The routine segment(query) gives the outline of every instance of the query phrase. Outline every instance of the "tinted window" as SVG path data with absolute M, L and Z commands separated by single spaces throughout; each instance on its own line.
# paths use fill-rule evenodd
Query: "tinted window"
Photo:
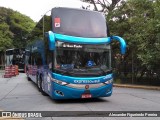
M 98 12 L 85 10 L 78 9 L 60 8 L 53 8 L 52 11 L 52 20 L 53 24 L 52 25 L 54 34 L 55 33 L 63 34 L 67 35 L 83 37 L 92 37 L 96 38 L 100 37 L 107 37 L 107 35 L 106 31 L 107 31 L 105 18 L 103 14 Z
M 13 50 L 6 50 L 6 55 L 13 55 Z

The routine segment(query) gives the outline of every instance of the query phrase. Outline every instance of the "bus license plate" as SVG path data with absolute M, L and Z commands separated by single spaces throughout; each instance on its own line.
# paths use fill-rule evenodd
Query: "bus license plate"
M 81 98 L 91 98 L 93 96 L 90 94 L 82 94 Z

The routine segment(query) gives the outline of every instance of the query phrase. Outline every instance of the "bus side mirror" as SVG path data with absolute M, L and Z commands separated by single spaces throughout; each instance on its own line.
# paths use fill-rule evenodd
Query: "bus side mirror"
M 49 45 L 49 50 L 53 50 L 51 51 L 55 50 L 55 36 L 53 32 L 51 31 L 48 32 Z
M 122 54 L 124 55 L 126 52 L 126 45 L 127 47 L 125 40 L 122 38 L 118 36 L 113 36 L 110 38 L 118 41 L 119 41 L 120 45 L 121 53 Z

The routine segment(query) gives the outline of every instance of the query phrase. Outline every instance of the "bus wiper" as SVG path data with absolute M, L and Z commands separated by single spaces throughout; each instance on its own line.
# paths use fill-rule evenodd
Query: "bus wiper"
M 104 71 L 105 70 L 100 67 L 96 66 L 91 66 L 93 67 L 87 67 L 86 71 L 87 70 L 94 68 L 97 68 L 101 70 L 101 75 L 105 75 L 107 73 Z
M 102 71 L 104 75 L 109 74 L 113 73 L 112 72 L 112 69 L 109 69 L 105 70 L 100 67 L 101 72 Z
M 103 70 L 100 66 L 99 68 L 102 72 L 102 75 L 105 75 L 106 73 L 104 70 L 104 68 Z
M 67 75 L 65 74 L 70 75 L 70 73 L 67 69 L 66 71 L 63 71 L 62 74 Z
M 70 75 L 70 72 L 67 70 L 63 70 L 57 69 L 55 70 L 64 75 L 68 74 L 66 75 Z

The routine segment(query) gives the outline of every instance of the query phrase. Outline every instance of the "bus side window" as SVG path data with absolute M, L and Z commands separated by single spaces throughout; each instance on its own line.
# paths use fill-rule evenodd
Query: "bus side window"
M 36 54 L 32 53 L 31 61 L 31 65 L 35 65 L 36 63 L 35 59 L 35 55 Z
M 48 50 L 47 57 L 47 64 L 50 70 L 52 69 L 53 57 L 53 51 Z
M 38 66 L 42 66 L 42 62 L 43 64 L 42 59 L 42 58 L 40 53 L 37 53 L 37 59 L 36 57 L 37 65 Z
M 32 59 L 30 54 L 28 62 L 29 65 L 33 64 L 31 62 Z
M 41 54 L 38 52 L 34 52 L 32 56 L 33 56 L 32 59 L 32 64 L 36 66 L 41 66 L 42 65 L 42 61 Z

